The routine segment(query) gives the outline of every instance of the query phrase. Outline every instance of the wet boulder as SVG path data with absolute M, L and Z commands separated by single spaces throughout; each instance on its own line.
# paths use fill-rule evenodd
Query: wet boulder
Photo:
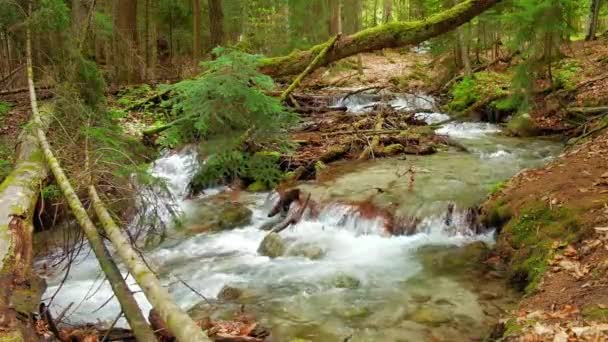
M 245 226 L 251 223 L 252 211 L 241 203 L 223 201 L 225 202 L 216 202 L 200 203 L 193 212 L 188 214 L 186 218 L 185 227 L 188 233 L 195 234 L 209 232 L 215 232 L 233 229 Z
M 325 251 L 322 248 L 311 243 L 299 243 L 289 248 L 286 255 L 293 256 L 298 256 L 307 258 L 312 260 L 316 260 L 320 259 L 325 255 Z
M 333 285 L 337 288 L 350 289 L 355 289 L 359 288 L 361 284 L 360 280 L 352 276 L 342 273 L 340 273 L 335 277 L 333 281 Z
M 243 296 L 243 290 L 238 288 L 226 285 L 225 285 L 220 291 L 217 296 L 218 300 L 225 301 L 235 301 L 239 299 Z
M 421 248 L 418 253 L 425 269 L 433 273 L 442 274 L 462 274 L 463 270 L 473 269 L 478 269 L 482 266 L 482 262 L 488 255 L 491 249 L 483 242 L 479 241 L 460 247 L 432 246 Z
M 451 322 L 452 320 L 451 314 L 441 308 L 436 307 L 427 305 L 425 305 L 417 308 L 408 316 L 408 320 L 421 324 L 429 326 L 439 326 L 439 325 Z
M 284 241 L 279 234 L 275 233 L 268 233 L 261 243 L 258 249 L 258 253 L 262 255 L 267 256 L 271 258 L 276 258 L 281 256 L 285 254 L 286 249 L 286 245 Z

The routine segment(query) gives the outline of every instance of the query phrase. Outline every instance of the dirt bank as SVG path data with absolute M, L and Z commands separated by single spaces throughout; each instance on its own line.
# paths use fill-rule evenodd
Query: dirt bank
M 517 310 L 505 324 L 505 336 L 509 336 L 509 340 L 518 340 L 523 336 L 526 341 L 542 341 L 565 337 L 595 340 L 596 336 L 608 336 L 608 331 L 603 323 L 608 323 L 608 233 L 606 228 L 608 224 L 608 132 L 571 149 L 544 168 L 523 171 L 507 183 L 484 204 L 487 222 L 502 227 L 496 248 L 496 255 L 491 261 L 495 262 L 502 261 L 508 267 L 511 283 L 526 293 Z

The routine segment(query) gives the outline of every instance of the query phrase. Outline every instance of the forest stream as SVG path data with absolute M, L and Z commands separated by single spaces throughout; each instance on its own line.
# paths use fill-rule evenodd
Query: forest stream
M 147 260 L 157 271 L 177 302 L 195 316 L 229 317 L 242 306 L 270 330 L 275 341 L 341 341 L 351 337 L 350 341 L 413 341 L 434 338 L 456 340 L 478 340 L 488 335 L 499 316 L 517 304 L 517 294 L 507 287 L 499 271 L 473 261 L 493 243 L 493 230 L 476 234 L 465 224 L 464 209 L 477 205 L 500 183 L 523 169 L 543 165 L 558 154 L 563 146 L 550 140 L 503 137 L 500 126 L 478 122 L 450 122 L 438 129 L 436 133 L 448 136 L 465 148 L 451 148 L 433 155 L 338 163 L 334 176 L 327 180 L 303 182 L 299 188 L 310 193 L 316 202 L 323 203 L 318 216 L 305 215 L 302 221 L 282 233 L 287 246 L 284 256 L 274 259 L 258 254 L 258 246 L 267 233 L 259 228 L 269 220 L 267 215 L 278 196 L 269 193 L 225 195 L 229 188 L 214 188 L 193 199 L 187 199 L 187 188 L 199 158 L 191 148 L 168 152 L 154 163 L 149 172 L 165 179 L 172 196 L 157 194 L 162 202 L 158 208 L 140 208 L 140 216 L 147 216 L 152 209 L 167 219 L 167 205 L 184 214 L 183 224 L 171 226 L 166 241 L 146 252 Z M 51 307 L 58 313 L 73 302 L 68 318 L 71 323 L 112 322 L 120 311 L 118 303 L 112 299 L 112 292 L 92 254 L 84 247 Z M 196 234 L 194 227 L 211 218 L 208 210 L 218 196 L 228 196 L 251 211 L 251 217 L 246 214 L 241 227 L 217 232 Z M 415 234 L 408 236 L 391 236 L 386 232 L 384 218 L 364 215 L 350 204 L 370 197 L 377 207 L 393 207 L 396 216 L 420 218 Z M 361 96 L 349 99 L 349 112 L 359 116 L 370 100 Z M 48 288 L 44 297 L 54 294 L 64 277 L 64 273 L 47 276 Z M 420 118 L 431 123 L 444 122 L 449 116 L 438 113 L 420 113 Z M 140 291 L 135 295 L 145 313 L 151 306 Z M 452 222 L 446 222 L 446 209 L 451 202 L 456 208 Z M 404 98 L 391 103 L 394 108 L 405 108 Z M 135 291 L 137 287 L 130 278 L 128 282 Z

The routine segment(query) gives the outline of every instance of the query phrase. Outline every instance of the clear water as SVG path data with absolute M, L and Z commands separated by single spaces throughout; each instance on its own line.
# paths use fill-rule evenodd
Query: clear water
M 317 218 L 308 216 L 294 227 L 282 232 L 290 251 L 304 245 L 313 246 L 322 251 L 322 257 L 314 260 L 301 256 L 287 256 L 274 259 L 259 255 L 257 249 L 266 232 L 257 229 L 264 223 L 273 198 L 267 194 L 242 194 L 233 198 L 253 210 L 252 224 L 239 229 L 172 239 L 146 253 L 146 257 L 183 309 L 190 309 L 204 300 L 182 283 L 182 279 L 206 297 L 214 299 L 226 284 L 243 289 L 248 293 L 240 302 L 271 330 L 276 341 L 289 341 L 299 338 L 315 341 L 341 341 L 352 335 L 351 341 L 392 341 L 469 340 L 483 337 L 498 314 L 497 310 L 513 303 L 513 296 L 500 281 L 487 278 L 473 268 L 450 263 L 453 248 L 481 241 L 492 244 L 492 233 L 476 236 L 461 230 L 448 229 L 443 222 L 443 214 L 449 202 L 465 207 L 476 204 L 488 193 L 491 186 L 525 168 L 545 163 L 560 150 L 560 145 L 546 141 L 514 139 L 497 136 L 500 127 L 487 124 L 449 123 L 439 133 L 450 136 L 468 149 L 469 153 L 450 150 L 431 156 L 380 160 L 345 168 L 342 174 L 325 183 L 301 185 L 318 201 L 328 203 Z M 52 306 L 57 313 L 74 301 L 69 314 L 70 322 L 112 321 L 121 310 L 111 297 L 111 288 L 102 280 L 100 268 L 90 253 L 82 253 Z M 167 179 L 171 196 L 161 196 L 160 201 L 188 215 L 196 212 L 197 201 L 185 200 L 185 190 L 192 173 L 195 157 L 190 151 L 167 155 L 156 162 L 150 172 Z M 379 206 L 396 206 L 399 215 L 416 215 L 423 220 L 421 233 L 411 236 L 387 237 L 381 218 L 364 218 L 345 203 L 372 197 Z M 352 289 L 336 288 L 336 278 L 345 276 L 357 279 L 359 286 Z M 48 296 L 57 289 L 64 274 L 55 274 L 48 277 Z M 239 308 L 224 304 L 212 312 L 217 317 L 228 315 Z M 151 306 L 139 292 L 136 297 L 146 315 Z M 415 182 L 410 185 L 410 177 L 401 174 L 408 169 L 415 170 Z M 370 189 L 379 187 L 387 191 L 373 196 Z M 208 197 L 227 189 L 215 189 L 204 195 Z M 498 294 L 489 300 L 483 291 Z M 428 120 L 438 120 L 437 114 L 428 114 Z M 428 246 L 440 246 L 440 250 L 428 250 Z M 129 277 L 133 290 L 140 290 Z

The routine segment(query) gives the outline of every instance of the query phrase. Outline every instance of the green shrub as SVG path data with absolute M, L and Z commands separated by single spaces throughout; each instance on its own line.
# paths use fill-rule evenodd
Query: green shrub
M 198 191 L 218 183 L 228 182 L 235 179 L 242 179 L 250 183 L 255 184 L 255 191 L 259 191 L 272 188 L 285 176 L 279 167 L 280 154 L 273 152 L 260 152 L 253 154 L 246 153 L 235 150 L 229 151 L 215 154 L 208 159 L 194 177 L 190 187 L 194 191 Z
M 485 71 L 477 73 L 470 77 L 466 77 L 462 80 L 453 86 L 450 93 L 452 97 L 451 101 L 448 105 L 449 109 L 453 111 L 463 111 L 478 101 L 504 95 L 508 95 L 509 81 L 509 76 L 506 74 L 501 74 L 494 72 Z M 511 107 L 506 103 L 501 103 L 502 107 Z
M 12 104 L 6 102 L 0 101 L 0 119 L 3 119 L 5 115 L 9 112 L 12 107 Z
M 569 61 L 564 61 L 559 64 L 556 69 L 554 73 L 554 87 L 560 89 L 564 89 L 570 91 L 575 89 L 577 83 L 580 78 L 581 67 L 578 61 L 573 60 Z

